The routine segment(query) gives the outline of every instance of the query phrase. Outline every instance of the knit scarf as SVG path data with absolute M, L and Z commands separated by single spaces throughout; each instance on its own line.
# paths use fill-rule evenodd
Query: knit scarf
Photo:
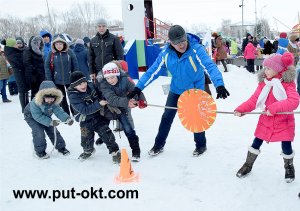
M 261 108 L 259 109 L 264 110 L 265 108 L 265 103 L 268 96 L 270 92 L 271 88 L 273 88 L 272 92 L 274 96 L 278 101 L 287 99 L 287 95 L 285 90 L 282 84 L 280 79 L 276 78 L 274 78 L 270 81 L 269 81 L 266 79 L 264 79 L 265 85 L 261 92 L 259 96 L 256 104 L 256 108 Z

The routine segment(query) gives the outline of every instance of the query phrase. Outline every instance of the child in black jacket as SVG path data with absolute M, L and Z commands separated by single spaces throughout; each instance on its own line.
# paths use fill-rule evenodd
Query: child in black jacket
M 88 83 L 86 78 L 81 71 L 76 71 L 71 74 L 70 85 L 68 89 L 68 94 L 70 103 L 75 111 L 78 112 L 75 119 L 80 122 L 81 138 L 81 145 L 84 151 L 79 157 L 80 160 L 85 160 L 91 156 L 95 152 L 94 143 L 94 132 L 98 133 L 99 136 L 107 146 L 110 154 L 112 154 L 113 159 L 113 163 L 120 163 L 120 157 L 119 147 L 111 130 L 108 126 L 110 121 L 106 119 L 100 114 L 101 107 L 106 105 L 107 101 L 101 99 L 101 94 L 97 91 L 92 83 Z

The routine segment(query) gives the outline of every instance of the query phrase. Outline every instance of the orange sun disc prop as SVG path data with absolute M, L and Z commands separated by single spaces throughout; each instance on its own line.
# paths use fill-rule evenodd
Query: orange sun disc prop
M 178 115 L 183 126 L 190 131 L 196 133 L 202 132 L 208 129 L 214 122 L 216 118 L 216 113 L 217 109 L 216 104 L 213 98 L 209 94 L 202 90 L 196 89 L 190 89 L 181 94 L 178 100 L 177 106 L 178 108 Z

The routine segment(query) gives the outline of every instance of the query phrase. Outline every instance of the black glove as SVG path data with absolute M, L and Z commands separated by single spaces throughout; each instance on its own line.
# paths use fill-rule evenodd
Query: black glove
M 141 89 L 140 89 L 137 87 L 135 87 L 132 91 L 127 94 L 127 98 L 129 99 L 133 99 L 137 94 L 138 98 L 141 92 Z
M 60 122 L 59 120 L 52 120 L 50 124 L 52 126 L 58 126 Z
M 216 88 L 217 95 L 217 99 L 222 98 L 224 99 L 231 95 L 229 93 L 224 86 L 220 86 Z

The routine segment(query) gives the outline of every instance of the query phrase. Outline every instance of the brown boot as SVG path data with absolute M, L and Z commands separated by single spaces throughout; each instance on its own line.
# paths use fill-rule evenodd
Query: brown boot
M 251 172 L 252 168 L 253 165 L 257 157 L 260 152 L 261 151 L 253 148 L 254 147 L 249 147 L 249 148 L 247 156 L 246 161 L 236 174 L 236 176 L 240 178 L 244 177 L 249 173 Z
M 293 164 L 293 158 L 295 154 L 294 152 L 290 155 L 285 155 L 283 152 L 282 155 L 284 160 L 285 176 L 285 181 L 288 183 L 292 183 L 290 182 L 294 181 L 295 177 L 295 170 Z

